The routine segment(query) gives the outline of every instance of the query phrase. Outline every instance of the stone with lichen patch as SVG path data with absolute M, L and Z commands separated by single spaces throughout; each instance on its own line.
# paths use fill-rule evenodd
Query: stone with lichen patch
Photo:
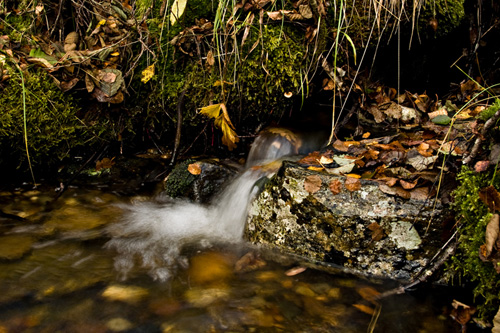
M 269 181 L 264 189 L 251 205 L 245 233 L 246 238 L 252 242 L 294 253 L 312 260 L 334 263 L 359 272 L 382 277 L 408 279 L 413 277 L 441 246 L 441 221 L 436 217 L 441 216 L 444 209 L 440 203 L 433 212 L 433 204 L 411 199 L 403 199 L 380 191 L 378 182 L 371 180 L 360 180 L 361 188 L 352 192 L 345 188 L 345 177 L 332 175 L 322 172 L 305 169 L 292 162 L 285 162 L 277 174 Z M 304 188 L 304 180 L 311 175 L 321 178 L 321 188 L 312 194 Z M 382 228 L 383 237 L 372 239 L 373 231 L 368 228 L 374 221 Z M 328 184 L 335 180 L 343 184 L 340 193 L 332 193 Z M 434 220 L 428 225 L 430 218 L 434 212 Z

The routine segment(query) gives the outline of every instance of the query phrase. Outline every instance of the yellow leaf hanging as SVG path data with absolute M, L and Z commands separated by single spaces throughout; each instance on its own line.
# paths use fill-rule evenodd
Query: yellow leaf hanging
M 182 15 L 186 7 L 187 1 L 188 0 L 174 0 L 174 1 L 171 8 L 170 19 L 171 25 L 174 25 L 177 21 Z
M 154 76 L 155 68 L 154 69 L 155 64 L 152 64 L 142 71 L 142 75 L 141 82 L 146 83 Z
M 218 104 L 210 105 L 202 108 L 199 112 L 209 117 L 214 119 L 214 125 L 222 131 L 223 135 L 222 139 L 222 143 L 227 146 L 230 151 L 236 148 L 236 143 L 240 141 L 234 129 L 234 126 L 231 121 L 226 107 L 224 103 L 220 103 Z

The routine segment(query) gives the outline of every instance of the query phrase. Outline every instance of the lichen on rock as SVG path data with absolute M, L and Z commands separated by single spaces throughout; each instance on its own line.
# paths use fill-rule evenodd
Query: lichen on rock
M 360 187 L 346 188 L 346 177 L 305 169 L 292 162 L 285 162 L 279 171 L 269 182 L 251 206 L 245 234 L 248 241 L 299 255 L 315 261 L 322 261 L 339 265 L 366 274 L 384 277 L 410 279 L 425 265 L 428 260 L 440 247 L 441 221 L 437 218 L 428 226 L 431 215 L 438 216 L 444 209 L 440 203 L 433 212 L 433 205 L 425 202 L 411 199 L 407 200 L 381 192 L 377 182 L 372 180 L 360 180 Z M 308 192 L 305 187 L 306 179 L 311 176 L 319 177 L 321 186 L 312 192 Z M 340 192 L 333 192 L 328 185 L 333 181 L 339 181 L 342 185 Z M 426 233 L 427 226 L 431 230 Z

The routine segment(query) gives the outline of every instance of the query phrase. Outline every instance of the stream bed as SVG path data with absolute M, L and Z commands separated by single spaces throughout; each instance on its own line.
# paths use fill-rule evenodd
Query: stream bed
M 350 275 L 334 269 L 307 268 L 295 259 L 267 251 L 261 251 L 243 242 L 197 243 L 180 247 L 179 259 L 167 280 L 151 274 L 151 265 L 134 265 L 127 268 L 126 279 L 116 262 L 120 254 L 109 243 L 120 228 L 127 206 L 152 199 L 147 196 L 131 197 L 94 189 L 71 188 L 53 202 L 56 193 L 53 188 L 32 190 L 22 189 L 0 192 L 2 212 L 20 217 L 6 216 L 0 218 L 0 332 L 367 332 L 455 332 L 461 330 L 450 317 L 453 292 L 448 288 L 427 287 L 407 294 L 392 296 L 377 302 L 371 297 L 397 286 L 397 282 L 374 280 Z M 133 244 L 139 242 L 133 233 L 119 238 L 124 247 L 128 236 Z M 152 257 L 153 264 L 163 264 Z

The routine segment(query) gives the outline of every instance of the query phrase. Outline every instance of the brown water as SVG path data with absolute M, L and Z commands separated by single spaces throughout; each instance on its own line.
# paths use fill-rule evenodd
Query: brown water
M 453 297 L 441 289 L 418 291 L 412 294 L 392 296 L 379 302 L 370 301 L 370 296 L 394 287 L 395 283 L 369 280 L 330 270 L 321 270 L 311 267 L 293 276 L 289 269 L 305 266 L 295 259 L 252 248 L 243 242 L 234 241 L 181 243 L 176 263 L 169 257 L 161 259 L 161 251 L 168 251 L 168 242 L 157 247 L 149 265 L 140 266 L 144 259 L 134 249 L 127 253 L 138 260 L 128 268 L 125 281 L 121 265 L 115 266 L 115 260 L 123 255 L 125 247 L 109 246 L 109 241 L 118 237 L 121 245 L 126 247 L 127 239 L 135 246 L 145 238 L 140 232 L 120 234 L 121 226 L 130 219 L 129 207 L 142 206 L 131 202 L 152 201 L 144 197 L 128 198 L 95 190 L 69 189 L 47 210 L 46 206 L 56 195 L 53 189 L 8 191 L 0 193 L 1 210 L 27 219 L 23 221 L 6 217 L 0 219 L 0 332 L 366 332 L 372 329 L 376 332 L 454 332 L 458 329 L 447 314 Z M 165 265 L 168 270 L 168 279 L 151 273 L 151 267 L 160 268 Z M 146 249 L 154 244 L 146 243 Z M 154 205 L 167 205 L 160 202 Z

